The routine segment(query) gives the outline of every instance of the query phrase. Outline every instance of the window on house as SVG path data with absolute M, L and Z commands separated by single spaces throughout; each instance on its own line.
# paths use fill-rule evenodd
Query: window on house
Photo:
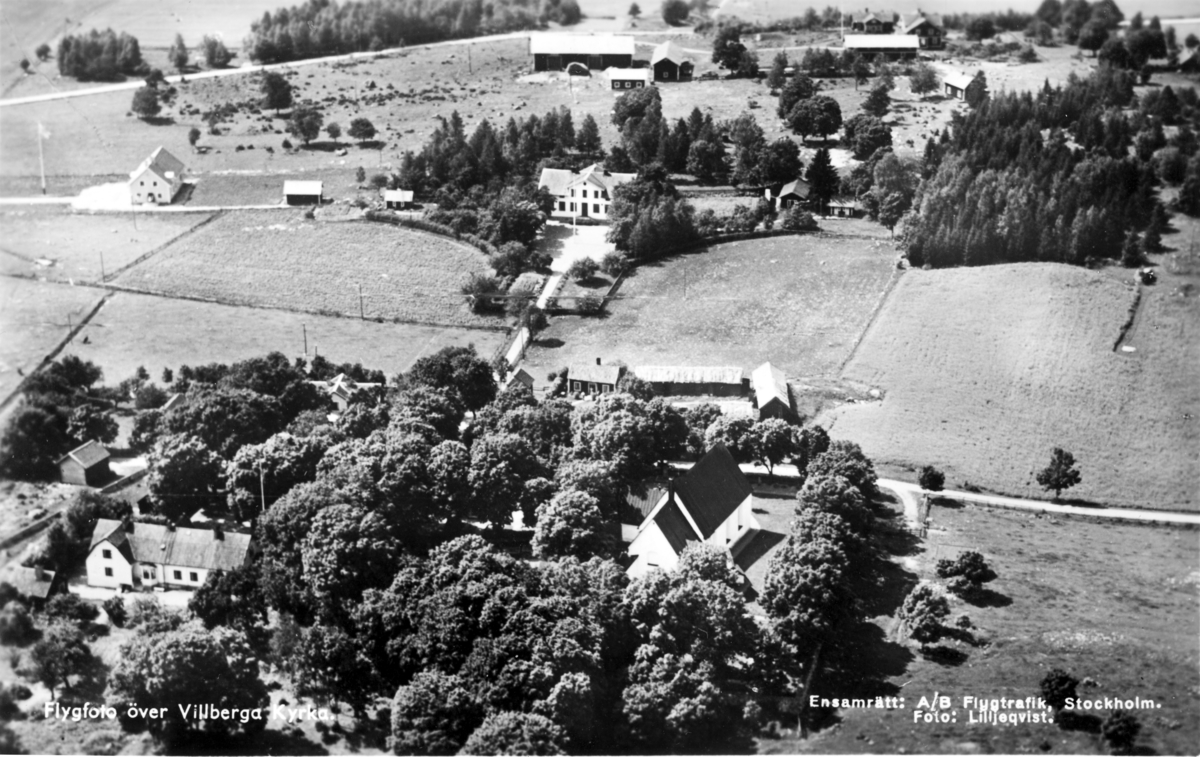
M 562 201 L 558 202 L 558 210 L 561 211 L 565 211 L 566 209 L 566 203 Z
M 104 568 L 104 575 L 107 577 L 112 577 L 113 575 L 113 569 L 111 568 Z
M 600 206 L 598 203 L 594 203 L 593 206 L 593 212 L 595 213 L 599 213 L 600 211 Z
M 153 181 L 152 185 L 155 187 L 157 187 L 157 181 Z
M 182 580 L 182 575 L 181 571 L 177 570 L 173 571 L 174 580 Z
M 139 184 L 139 186 L 143 186 L 144 188 L 144 181 L 140 181 Z
M 596 384 L 594 383 L 590 383 L 589 381 L 588 388 L 588 392 L 591 393 L 595 393 L 596 391 Z
M 153 573 L 151 570 L 143 569 L 142 574 L 142 579 L 149 580 L 153 578 Z
M 587 199 L 588 195 L 588 190 L 583 188 L 582 193 L 582 197 Z
M 570 210 L 573 214 L 576 210 L 576 204 L 571 202 L 570 206 Z
M 102 557 L 105 559 L 111 559 L 112 555 L 110 549 L 102 549 Z
M 197 572 L 191 572 L 189 573 L 190 581 L 194 582 L 198 582 L 199 581 Z
M 571 189 L 571 196 L 574 197 L 575 197 L 575 189 Z

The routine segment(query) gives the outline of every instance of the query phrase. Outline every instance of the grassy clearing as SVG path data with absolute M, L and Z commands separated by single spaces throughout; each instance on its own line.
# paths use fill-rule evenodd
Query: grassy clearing
M 285 172 L 208 174 L 197 178 L 190 193 L 182 203 L 191 206 L 226 206 L 279 204 L 282 200 L 282 190 L 285 180 L 319 180 L 323 182 L 323 193 L 326 198 L 350 198 L 361 196 L 369 200 L 378 199 L 377 191 L 359 188 L 355 176 L 357 164 L 351 165 L 342 160 L 342 166 L 299 172 Z
M 473 343 L 480 354 L 489 360 L 506 340 L 501 332 L 386 323 L 230 306 L 121 292 L 115 293 L 67 350 L 102 367 L 110 384 L 132 375 L 140 364 L 145 366 L 157 382 L 163 368 L 247 359 L 276 350 L 293 357 L 303 354 L 306 327 L 309 354 L 318 353 L 335 362 L 359 362 L 390 374 L 406 371 L 417 358 L 448 346 L 463 346 Z
M 77 325 L 80 321 L 104 295 L 104 290 L 87 287 L 78 287 L 8 277 L 0 278 L 0 398 L 7 397 L 23 379 L 20 371 L 27 375 L 68 335 L 72 324 Z
M 1017 496 L 1045 496 L 1034 479 L 1056 445 L 1074 452 L 1084 481 L 1066 495 L 1108 504 L 1151 508 L 1196 509 L 1199 472 L 1195 451 L 1200 443 L 1195 418 L 1200 412 L 1200 386 L 1195 383 L 1195 366 L 1200 364 L 1200 299 L 1177 293 L 1200 272 L 1185 276 L 1164 271 L 1157 286 L 1144 288 L 1134 333 L 1125 341 L 1136 353 L 1114 352 L 1114 344 L 1136 295 L 1128 270 L 1097 272 L 1051 264 L 1023 264 L 905 274 L 843 374 L 847 380 L 883 389 L 884 401 L 843 407 L 833 414 L 832 434 L 859 442 L 870 457 L 914 469 L 928 463 L 944 469 L 954 486 L 967 481 Z
M 1099 735 L 1085 730 L 1066 731 L 1050 724 L 970 724 L 961 697 L 968 695 L 992 698 L 1037 696 L 1039 680 L 1053 667 L 1065 668 L 1080 679 L 1092 678 L 1098 686 L 1080 686 L 1079 695 L 1089 699 L 1108 697 L 1153 699 L 1162 709 L 1135 711 L 1143 729 L 1135 753 L 1180 754 L 1193 752 L 1200 730 L 1195 692 L 1200 683 L 1196 639 L 1200 636 L 1197 591 L 1199 549 L 1195 531 L 1052 518 L 970 507 L 934 507 L 930 535 L 922 545 L 895 541 L 894 584 L 883 607 L 895 606 L 915 581 L 933 577 L 936 561 L 969 549 L 981 552 L 998 574 L 989 599 L 977 606 L 951 598 L 951 619 L 968 614 L 977 646 L 961 641 L 944 641 L 956 663 L 930 661 L 912 642 L 897 638 L 892 611 L 882 611 L 865 625 L 867 642 L 853 651 L 865 676 L 881 676 L 872 689 L 862 689 L 853 664 L 842 674 L 818 679 L 819 696 L 904 696 L 907 708 L 892 711 L 841 709 L 830 718 L 830 725 L 808 741 L 760 741 L 761 752 L 874 753 L 1108 753 Z M 913 725 L 913 710 L 921 696 L 932 697 L 935 692 L 951 697 L 958 723 Z
M 97 282 L 101 281 L 101 256 L 105 274 L 110 275 L 210 218 L 203 214 L 169 215 L 164 214 L 87 216 L 54 210 L 26 210 L 11 210 L 0 215 L 4 238 L 0 245 L 0 274 L 33 276 L 53 281 L 76 281 Z M 51 260 L 53 265 L 39 264 L 38 260 Z
M 818 236 L 791 236 L 725 243 L 640 268 L 621 285 L 619 299 L 610 303 L 606 318 L 556 317 L 525 357 L 535 378 L 567 364 L 593 361 L 596 355 L 634 365 L 740 365 L 749 370 L 768 359 L 794 377 L 823 376 L 837 371 L 885 289 L 893 270 L 893 254 L 884 241 L 823 234 Z
M 324 223 L 305 220 L 300 209 L 293 212 L 273 211 L 230 212 L 116 278 L 117 285 L 173 296 L 195 297 L 228 304 L 275 308 L 331 315 L 360 316 L 360 290 L 363 314 L 368 318 L 454 326 L 499 327 L 503 321 L 470 313 L 459 290 L 471 271 L 490 271 L 482 252 L 447 238 L 368 222 Z

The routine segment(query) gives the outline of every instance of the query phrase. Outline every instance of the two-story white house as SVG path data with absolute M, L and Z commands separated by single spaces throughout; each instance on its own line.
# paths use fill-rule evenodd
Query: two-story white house
M 628 548 L 628 553 L 633 560 L 626 573 L 635 578 L 657 568 L 669 571 L 676 566 L 681 552 L 691 542 L 700 542 L 732 551 L 739 541 L 761 528 L 753 513 L 754 498 L 748 481 L 724 445 L 716 445 L 683 476 L 671 482 L 640 526 Z
M 140 165 L 130 175 L 129 185 L 132 204 L 170 204 L 183 185 L 185 166 L 180 160 L 160 146 Z
M 99 519 L 95 527 L 86 561 L 88 586 L 112 588 L 141 588 L 198 589 L 212 570 L 232 570 L 247 564 L 252 537 L 246 534 L 139 523 L 124 524 L 118 520 Z
M 615 189 L 620 185 L 637 179 L 637 173 L 611 173 L 604 171 L 599 164 L 592 164 L 578 174 L 566 169 L 544 168 L 539 179 L 539 188 L 544 187 L 555 197 L 555 203 L 551 216 L 555 218 L 594 218 L 606 221 Z

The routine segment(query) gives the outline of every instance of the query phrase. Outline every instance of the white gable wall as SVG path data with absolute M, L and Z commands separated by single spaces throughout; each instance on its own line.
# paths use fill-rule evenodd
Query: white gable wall
M 160 175 L 150 168 L 147 169 L 133 177 L 130 182 L 131 199 L 134 204 L 169 204 L 173 198 L 177 182 Z
M 639 533 L 629 546 L 628 553 L 636 558 L 627 570 L 627 574 L 632 578 L 637 578 L 657 568 L 666 571 L 673 570 L 678 562 L 678 557 L 657 524 L 651 520 Z
M 103 541 L 96 545 L 89 553 L 86 559 L 87 584 L 91 586 L 116 588 L 123 584 L 131 586 L 134 584 L 132 569 L 130 564 L 116 547 L 110 541 Z

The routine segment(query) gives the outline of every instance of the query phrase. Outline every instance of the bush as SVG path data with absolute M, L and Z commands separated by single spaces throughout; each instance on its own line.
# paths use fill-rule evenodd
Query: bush
M 819 225 L 812 214 L 804 210 L 798 205 L 792 205 L 785 213 L 781 224 L 781 228 L 794 231 L 814 231 L 819 229 Z
M 1067 699 L 1076 697 L 1076 691 L 1079 681 L 1064 670 L 1056 668 L 1050 671 L 1042 680 L 1039 687 L 1042 699 L 1052 708 L 1059 710 L 1064 707 Z
M 22 701 L 31 698 L 33 691 L 27 686 L 20 683 L 14 683 L 8 687 L 8 690 L 14 699 L 18 701 Z
M 123 599 L 118 595 L 114 595 L 103 602 L 102 607 L 113 625 L 119 628 L 124 626 L 128 616 Z
M 899 614 L 901 619 L 908 627 L 912 638 L 923 644 L 937 640 L 943 632 L 942 621 L 949 615 L 949 606 L 947 600 L 926 584 L 920 584 L 913 589 L 905 599 Z
M 996 579 L 996 574 L 987 564 L 984 558 L 979 552 L 967 551 L 959 554 L 955 560 L 942 559 L 938 561 L 936 570 L 939 577 L 948 578 L 963 577 L 970 581 L 981 584 Z
M 589 257 L 576 260 L 569 268 L 567 273 L 571 278 L 577 282 L 585 281 L 593 278 L 599 269 L 599 265 L 592 258 Z
M 27 608 L 22 602 L 10 601 L 0 612 L 0 643 L 13 646 L 20 646 L 30 643 L 36 638 L 37 634 L 32 617 Z
M 921 471 L 919 477 L 919 484 L 922 489 L 929 491 L 940 491 L 944 488 L 945 476 L 943 472 L 931 466 L 924 466 Z
M 664 0 L 662 7 L 662 17 L 665 22 L 670 25 L 675 26 L 685 24 L 690 14 L 690 9 L 686 0 Z
M 1116 710 L 1108 715 L 1101 727 L 1101 732 L 1104 738 L 1109 744 L 1114 753 L 1126 753 L 1133 747 L 1140 729 L 1140 725 L 1134 716 L 1122 710 Z
M 628 272 L 632 267 L 630 261 L 624 254 L 617 252 L 609 252 L 602 258 L 599 269 L 614 279 Z
M 576 299 L 576 307 L 580 312 L 589 314 L 599 312 L 603 306 L 603 298 L 594 293 L 588 293 Z
M 154 384 L 149 383 L 144 385 L 136 391 L 134 399 L 135 408 L 139 410 L 155 409 L 160 407 L 166 403 L 168 399 L 166 391 Z
M 48 618 L 74 624 L 84 629 L 99 616 L 99 608 L 75 594 L 67 593 L 54 596 L 47 604 L 45 612 Z
M 289 139 L 286 138 L 282 140 L 281 145 L 283 149 L 290 150 L 293 146 Z

